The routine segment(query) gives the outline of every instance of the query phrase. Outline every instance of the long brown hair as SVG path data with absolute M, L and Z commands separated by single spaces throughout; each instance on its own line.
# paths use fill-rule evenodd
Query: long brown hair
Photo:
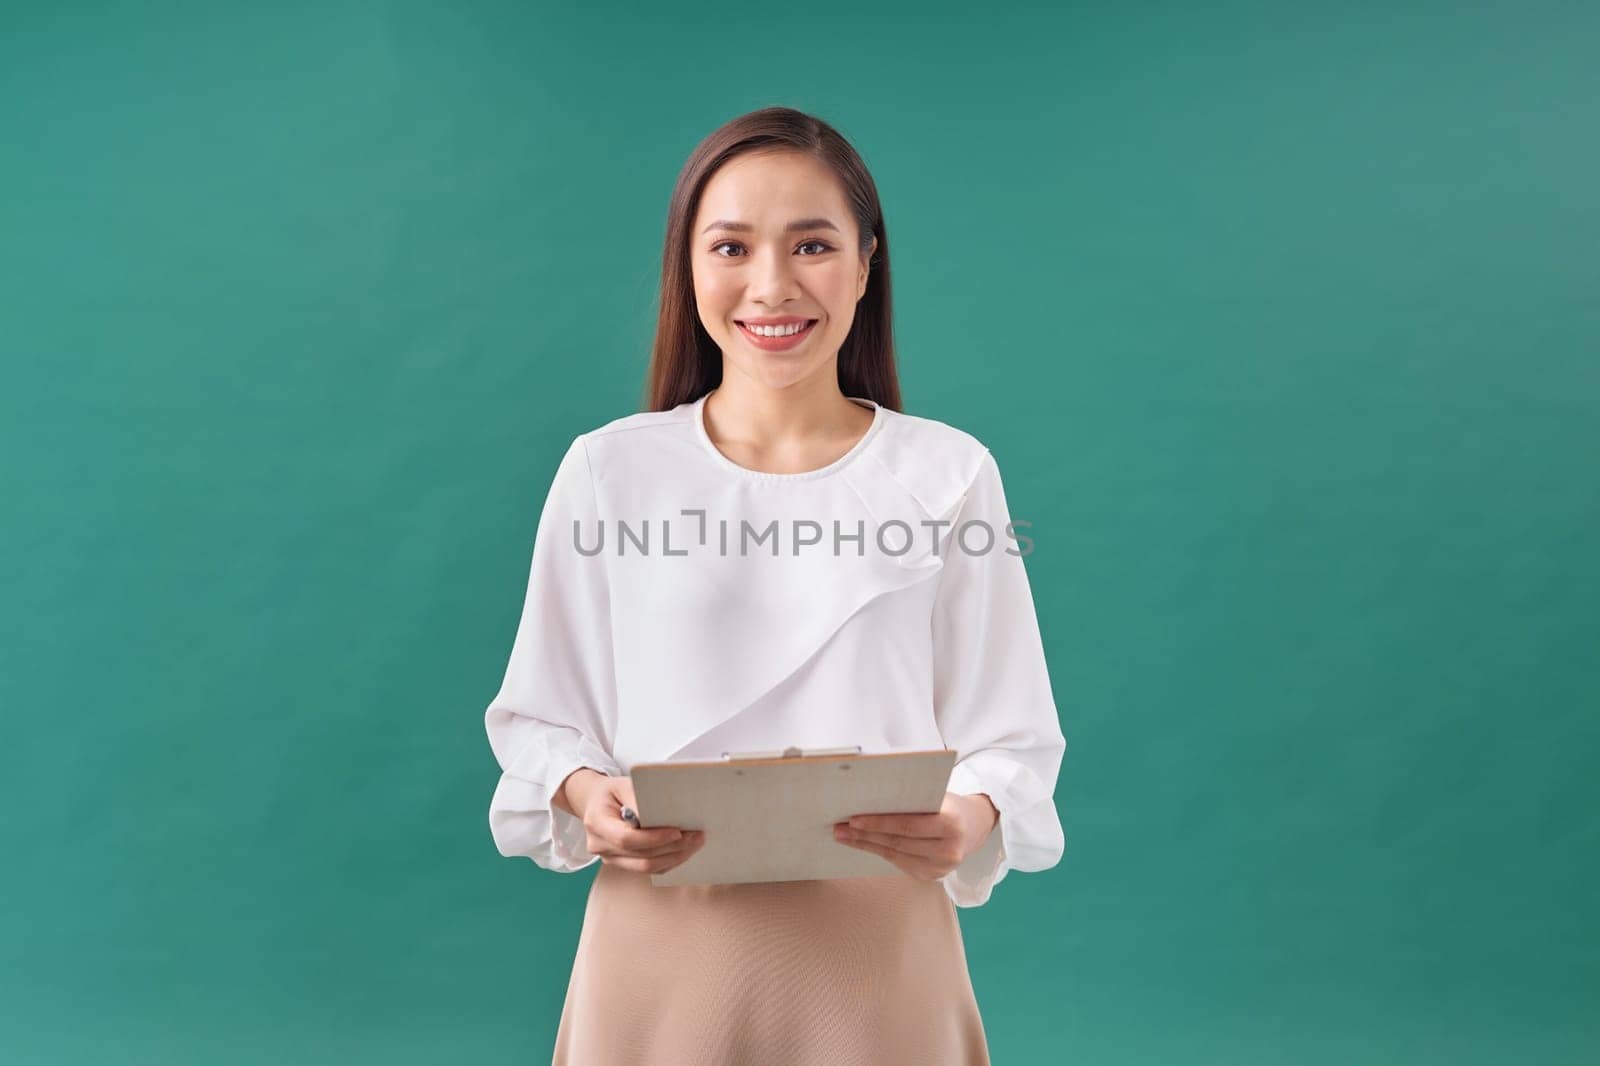
M 722 354 L 697 317 L 690 256 L 690 231 L 706 182 L 727 161 L 747 151 L 785 149 L 803 152 L 827 164 L 840 180 L 860 235 L 858 256 L 866 253 L 875 235 L 879 243 L 870 261 L 867 288 L 856 306 L 853 324 L 838 353 L 838 380 L 843 395 L 864 397 L 894 411 L 901 411 L 901 397 L 895 363 L 888 240 L 875 183 L 855 149 L 828 122 L 791 108 L 774 106 L 739 115 L 707 136 L 692 152 L 681 171 L 672 192 L 665 235 L 658 321 L 644 397 L 647 411 L 664 411 L 702 396 L 721 383 Z

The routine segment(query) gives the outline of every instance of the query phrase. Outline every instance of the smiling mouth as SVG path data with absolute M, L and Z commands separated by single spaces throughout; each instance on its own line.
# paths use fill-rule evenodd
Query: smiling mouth
M 751 327 L 744 322 L 736 320 L 736 325 L 751 337 L 764 340 L 780 340 L 799 336 L 807 332 L 814 327 L 818 320 L 813 319 L 805 322 L 797 328 L 790 326 L 783 327 L 772 333 L 768 333 Z

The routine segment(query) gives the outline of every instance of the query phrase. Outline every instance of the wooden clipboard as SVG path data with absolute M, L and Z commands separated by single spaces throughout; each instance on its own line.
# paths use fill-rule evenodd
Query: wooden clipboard
M 641 827 L 673 826 L 706 831 L 706 843 L 697 853 L 671 870 L 650 876 L 654 886 L 740 883 L 907 875 L 885 858 L 834 840 L 832 826 L 857 814 L 939 812 L 958 753 L 953 748 L 863 755 L 858 748 L 808 750 L 789 748 L 781 751 L 725 754 L 721 760 L 644 763 L 632 765 L 630 772 Z

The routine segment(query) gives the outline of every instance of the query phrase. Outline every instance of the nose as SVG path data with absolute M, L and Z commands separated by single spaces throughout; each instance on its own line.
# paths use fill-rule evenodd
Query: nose
M 749 295 L 752 301 L 768 307 L 776 308 L 799 293 L 797 280 L 788 256 L 780 252 L 763 252 L 754 256 L 750 265 L 749 282 Z

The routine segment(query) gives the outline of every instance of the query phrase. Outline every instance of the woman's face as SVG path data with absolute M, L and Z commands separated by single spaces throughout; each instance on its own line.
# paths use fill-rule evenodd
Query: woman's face
M 706 183 L 690 235 L 692 272 L 699 320 L 723 353 L 725 371 L 735 371 L 768 388 L 781 388 L 822 375 L 836 381 L 836 356 L 853 323 L 856 306 L 866 289 L 870 255 L 878 245 L 875 236 L 865 257 L 856 250 L 858 231 L 839 182 L 827 164 L 800 152 L 766 150 L 745 153 L 724 164 Z M 812 322 L 803 333 L 786 339 L 755 338 L 740 324 L 775 318 Z

